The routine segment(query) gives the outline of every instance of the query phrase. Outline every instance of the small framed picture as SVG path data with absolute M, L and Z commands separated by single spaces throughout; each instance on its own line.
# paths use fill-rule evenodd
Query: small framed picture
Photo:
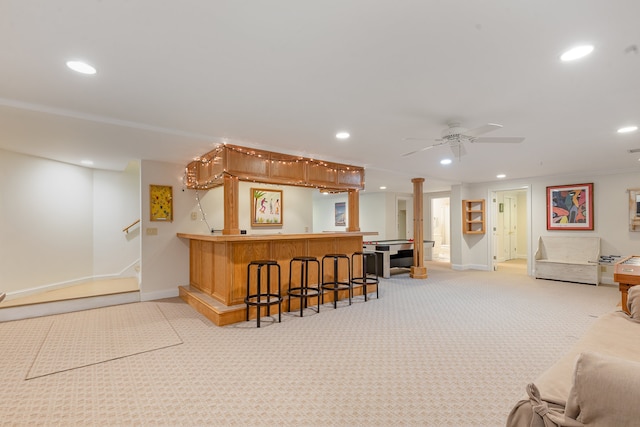
M 160 221 L 173 222 L 173 204 L 172 187 L 170 186 L 156 185 L 150 185 L 150 221 Z
M 346 203 L 344 202 L 337 202 L 339 203 L 335 203 L 335 226 L 346 226 Z
M 251 188 L 252 207 L 251 226 L 255 227 L 268 226 L 274 227 L 283 225 L 283 194 L 282 190 L 278 190 L 255 188 Z

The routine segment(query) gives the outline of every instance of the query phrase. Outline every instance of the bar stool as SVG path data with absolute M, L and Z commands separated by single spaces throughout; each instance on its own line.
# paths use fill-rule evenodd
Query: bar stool
M 378 253 L 374 252 L 356 252 L 352 254 L 351 262 L 352 272 L 352 277 L 351 281 L 353 285 L 363 285 L 364 300 L 367 301 L 367 286 L 376 286 L 376 298 L 379 298 L 379 292 L 378 257 Z M 357 257 L 360 257 L 362 268 L 362 275 L 357 277 L 353 271 L 355 267 Z M 370 259 L 373 263 L 373 267 L 374 273 L 369 273 Z
M 349 300 L 349 306 L 352 302 L 352 290 L 351 277 L 350 258 L 345 254 L 328 254 L 322 257 L 322 275 L 323 281 L 321 287 L 322 291 L 326 290 L 333 291 L 334 295 L 334 309 L 337 308 L 338 291 L 343 290 L 348 290 Z M 329 281 L 326 281 L 325 276 L 325 260 L 333 261 L 333 280 Z M 348 281 L 340 281 L 339 277 L 339 267 L 341 259 L 345 260 L 347 269 Z M 322 294 L 322 302 L 324 305 L 324 291 Z
M 251 305 L 256 307 L 257 328 L 260 328 L 261 308 L 266 306 L 266 314 L 270 317 L 270 306 L 278 304 L 278 322 L 281 322 L 281 310 L 282 306 L 280 266 L 276 261 L 270 260 L 258 260 L 249 262 L 247 269 L 247 285 L 245 301 L 246 305 L 246 321 L 249 321 L 249 310 Z M 271 269 L 277 269 L 277 293 L 271 291 Z M 256 273 L 256 289 L 255 293 L 251 293 L 251 274 L 253 269 Z M 266 268 L 266 291 L 263 287 L 261 273 L 263 268 Z
M 289 301 L 289 309 L 291 312 L 291 298 L 300 298 L 300 317 L 303 317 L 303 309 L 307 307 L 307 302 L 310 297 L 318 297 L 317 309 L 319 314 L 320 306 L 320 295 L 321 291 L 320 287 L 321 283 L 320 278 L 320 263 L 316 257 L 306 256 L 299 256 L 291 259 L 289 273 L 289 285 L 288 289 Z M 315 263 L 317 271 L 317 277 L 316 286 L 311 286 L 309 283 L 309 273 L 310 263 Z M 292 286 L 292 273 L 295 265 L 300 266 L 300 281 L 298 286 Z

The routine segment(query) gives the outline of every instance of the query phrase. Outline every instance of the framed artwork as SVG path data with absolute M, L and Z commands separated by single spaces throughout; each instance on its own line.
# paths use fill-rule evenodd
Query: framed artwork
M 335 226 L 346 226 L 346 203 L 344 202 L 337 202 L 339 203 L 335 203 Z
M 164 221 L 173 222 L 173 205 L 172 186 L 150 185 L 150 221 Z
M 593 183 L 586 184 L 577 184 L 547 187 L 547 230 L 594 230 L 593 207 Z
M 282 211 L 283 209 L 283 194 L 282 190 L 276 190 L 255 188 L 251 188 L 251 204 L 252 208 L 251 219 L 251 226 L 283 226 L 283 221 Z
M 629 189 L 629 231 L 640 231 L 640 189 Z

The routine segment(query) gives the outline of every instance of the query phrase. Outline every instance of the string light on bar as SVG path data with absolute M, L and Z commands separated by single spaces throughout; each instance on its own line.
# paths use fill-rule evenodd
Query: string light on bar
M 220 180 L 225 175 L 239 177 L 233 172 L 226 169 L 210 177 L 212 165 L 226 160 L 224 152 L 232 152 L 258 159 L 266 165 L 274 165 L 280 165 L 284 167 L 293 167 L 297 164 L 303 164 L 309 166 L 324 168 L 327 177 L 335 175 L 339 176 L 350 175 L 354 176 L 362 174 L 363 169 L 348 165 L 343 165 L 314 159 L 262 151 L 224 144 L 216 146 L 214 150 L 193 160 L 207 169 L 203 177 L 207 181 L 201 182 L 198 178 L 200 169 L 194 164 L 187 165 L 188 171 L 187 181 L 190 188 L 208 188 L 224 184 Z M 280 178 L 277 178 L 279 185 L 293 185 L 319 188 L 319 187 L 302 179 L 288 180 Z M 245 175 L 242 179 L 247 181 L 262 182 L 259 178 Z M 349 190 L 346 188 L 335 192 L 343 192 Z M 350 179 L 354 182 L 361 182 L 362 180 Z

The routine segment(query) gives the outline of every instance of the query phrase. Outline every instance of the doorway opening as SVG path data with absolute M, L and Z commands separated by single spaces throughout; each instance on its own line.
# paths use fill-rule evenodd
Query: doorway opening
M 435 241 L 432 251 L 432 260 L 442 262 L 450 262 L 450 197 L 440 197 L 436 198 L 431 198 L 431 204 L 430 208 L 431 216 L 431 240 Z
M 396 239 L 409 239 L 413 237 L 413 202 L 412 198 L 402 197 L 396 197 Z
M 493 247 L 493 270 L 498 270 L 513 267 L 527 275 L 529 254 L 529 232 L 530 228 L 528 210 L 528 188 L 496 191 L 492 194 L 493 206 L 492 212 L 493 216 L 492 227 Z
M 406 199 L 397 199 L 397 237 L 400 239 L 405 239 L 407 235 L 407 225 L 406 227 L 407 220 L 407 216 Z

